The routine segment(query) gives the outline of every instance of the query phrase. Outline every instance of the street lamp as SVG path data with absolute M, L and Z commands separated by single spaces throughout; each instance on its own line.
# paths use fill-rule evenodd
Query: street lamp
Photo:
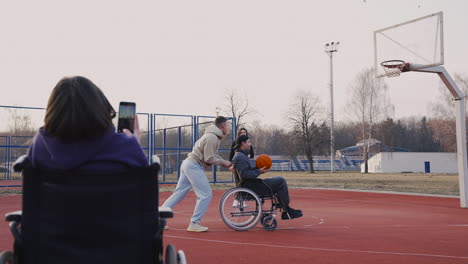
M 334 128 L 334 116 L 333 95 L 333 53 L 338 51 L 337 47 L 341 43 L 339 42 L 331 42 L 325 44 L 324 51 L 329 55 L 330 59 L 330 114 L 331 118 L 330 131 L 330 160 L 331 166 L 330 170 L 332 174 L 334 171 L 334 136 L 333 132 Z

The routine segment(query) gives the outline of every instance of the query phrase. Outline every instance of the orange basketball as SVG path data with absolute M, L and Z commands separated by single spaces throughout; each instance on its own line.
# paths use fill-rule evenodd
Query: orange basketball
M 270 157 L 268 155 L 264 154 L 258 156 L 256 160 L 256 167 L 260 169 L 261 168 L 265 167 L 266 170 L 270 169 L 272 165 L 272 161 Z

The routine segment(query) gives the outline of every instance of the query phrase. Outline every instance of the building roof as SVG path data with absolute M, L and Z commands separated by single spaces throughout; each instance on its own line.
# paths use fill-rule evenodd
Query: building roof
M 365 139 L 361 140 L 358 142 L 357 142 L 356 146 L 358 146 L 367 145 L 369 141 L 370 143 L 370 145 L 381 143 L 381 142 L 375 139 L 371 138 L 372 139 Z

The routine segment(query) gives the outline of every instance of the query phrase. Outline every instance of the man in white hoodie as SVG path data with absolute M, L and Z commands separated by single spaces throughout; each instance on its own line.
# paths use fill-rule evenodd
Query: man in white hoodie
M 180 168 L 180 177 L 174 193 L 166 200 L 162 206 L 172 208 L 185 198 L 186 195 L 192 187 L 197 196 L 197 200 L 191 220 L 187 230 L 194 232 L 206 232 L 208 228 L 201 225 L 200 223 L 210 203 L 212 196 L 212 190 L 204 170 L 212 165 L 221 165 L 228 169 L 232 165 L 230 161 L 225 160 L 218 155 L 218 150 L 221 139 L 229 133 L 229 126 L 226 118 L 222 116 L 218 116 L 215 120 L 215 124 L 210 126 L 206 129 L 205 133 L 195 144 L 191 153 L 188 154 L 188 158 L 183 161 Z

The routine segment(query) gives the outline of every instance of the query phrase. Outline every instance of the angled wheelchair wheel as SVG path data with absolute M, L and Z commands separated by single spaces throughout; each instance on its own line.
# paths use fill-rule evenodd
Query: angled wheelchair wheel
M 177 253 L 175 247 L 171 244 L 170 244 L 166 247 L 165 256 L 165 260 L 164 264 L 177 264 Z
M 0 255 L 0 264 L 13 264 L 13 253 L 10 251 L 3 251 Z
M 251 190 L 246 188 L 234 188 L 227 191 L 223 196 L 220 201 L 219 207 L 222 220 L 229 227 L 238 231 L 245 231 L 250 229 L 255 226 L 259 222 L 262 215 L 262 207 L 261 202 L 257 194 Z
M 270 231 L 274 231 L 276 229 L 277 225 L 277 221 L 272 215 L 269 215 L 262 217 L 262 224 L 265 230 Z

